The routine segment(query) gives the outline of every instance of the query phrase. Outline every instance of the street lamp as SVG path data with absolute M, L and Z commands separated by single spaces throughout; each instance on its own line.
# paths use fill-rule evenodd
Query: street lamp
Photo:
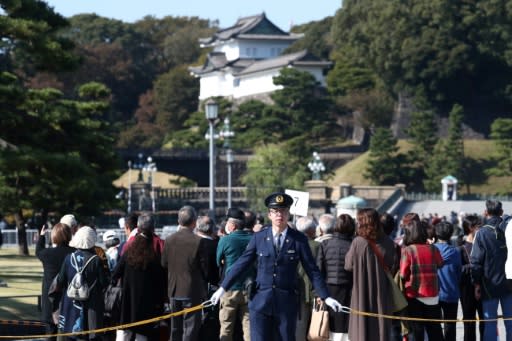
M 325 167 L 323 163 L 320 158 L 319 154 L 315 151 L 314 153 L 313 151 L 313 160 L 308 163 L 308 167 L 312 173 L 312 179 L 315 180 L 320 180 L 321 172 L 325 172 Z
M 130 159 L 127 163 L 128 165 L 128 196 L 127 213 L 130 214 L 131 212 L 131 203 L 132 191 L 131 187 L 132 187 L 131 181 L 131 177 L 132 163 Z
M 153 160 L 151 156 L 147 157 L 147 162 L 144 167 L 144 171 L 148 171 L 149 172 L 148 181 L 150 183 L 151 189 L 152 209 L 152 212 L 155 213 L 156 209 L 155 203 L 154 182 L 154 174 L 157 170 L 156 164 Z
M 205 112 L 206 118 L 209 123 L 209 170 L 209 208 L 211 213 L 214 218 L 215 215 L 215 165 L 214 142 L 214 123 L 218 116 L 218 104 L 213 99 L 209 99 L 205 104 Z
M 232 150 L 230 148 L 226 150 L 226 158 L 228 174 L 228 192 L 227 203 L 228 209 L 231 208 L 232 198 L 232 164 L 234 160 L 234 156 Z
M 226 116 L 223 127 L 219 134 L 224 140 L 223 148 L 225 149 L 225 153 L 227 166 L 228 175 L 227 180 L 228 184 L 227 203 L 228 209 L 231 208 L 232 198 L 232 165 L 234 158 L 233 152 L 231 148 L 230 139 L 234 137 L 235 135 L 234 131 L 231 130 L 229 117 L 228 119 Z

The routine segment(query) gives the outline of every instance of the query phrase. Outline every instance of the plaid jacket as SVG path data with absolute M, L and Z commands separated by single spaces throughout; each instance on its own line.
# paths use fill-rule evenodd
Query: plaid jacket
M 408 298 L 423 297 L 434 297 L 438 296 L 439 292 L 438 276 L 437 269 L 443 266 L 443 260 L 439 251 L 434 245 L 424 244 L 414 244 L 403 248 L 402 250 L 400 266 L 400 275 L 404 283 L 405 289 L 405 294 Z

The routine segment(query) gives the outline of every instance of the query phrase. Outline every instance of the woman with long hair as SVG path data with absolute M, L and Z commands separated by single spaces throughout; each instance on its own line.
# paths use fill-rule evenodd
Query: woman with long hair
M 383 232 L 378 213 L 374 208 L 365 208 L 358 210 L 356 219 L 357 223 L 356 235 L 345 258 L 345 269 L 353 272 L 353 285 L 350 309 L 384 315 L 393 315 L 393 309 L 391 284 L 385 271 L 394 272 L 399 264 L 393 241 Z M 356 341 L 376 340 L 385 341 L 390 340 L 391 320 L 384 318 L 370 318 L 356 314 L 352 314 L 349 321 L 349 340 Z
M 125 249 L 113 272 L 112 281 L 116 282 L 121 278 L 122 294 L 121 304 L 120 325 L 145 320 L 159 316 L 164 312 L 164 305 L 167 293 L 166 282 L 166 273 L 160 263 L 161 255 L 157 249 L 153 247 L 154 227 L 153 219 L 148 215 L 146 220 L 139 217 L 138 233 Z M 157 331 L 154 324 L 146 324 L 123 330 L 118 330 L 116 340 L 121 341 L 130 340 L 134 333 L 136 341 L 153 340 Z

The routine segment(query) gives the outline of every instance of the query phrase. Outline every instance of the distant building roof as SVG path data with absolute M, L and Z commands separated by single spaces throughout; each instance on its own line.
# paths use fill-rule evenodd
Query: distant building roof
M 329 67 L 332 63 L 328 61 L 323 61 L 311 54 L 305 50 L 299 52 L 278 56 L 279 57 L 255 61 L 249 66 L 245 68 L 239 72 L 234 74 L 234 76 L 239 76 L 252 73 L 270 69 L 281 68 L 287 66 L 314 66 Z
M 241 39 L 255 39 L 274 40 L 278 39 L 283 40 L 296 40 L 304 36 L 301 34 L 291 34 L 284 31 L 268 20 L 264 12 L 262 14 L 240 18 L 237 21 L 233 26 L 217 31 L 212 37 L 198 39 L 202 47 L 214 45 L 218 41 L 226 41 L 234 38 Z
M 203 66 L 195 67 L 190 67 L 189 69 L 193 74 L 200 75 L 230 67 L 234 76 L 241 76 L 257 72 L 289 66 L 314 66 L 327 68 L 333 64 L 329 61 L 321 60 L 305 50 L 299 52 L 283 55 L 273 58 L 265 59 L 261 60 L 257 59 L 239 59 L 232 61 L 227 61 L 224 53 L 218 52 L 211 53 Z

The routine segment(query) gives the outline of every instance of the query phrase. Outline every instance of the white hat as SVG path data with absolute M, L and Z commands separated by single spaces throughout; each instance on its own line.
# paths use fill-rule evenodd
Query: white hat
M 89 249 L 95 246 L 96 240 L 96 234 L 95 230 L 88 226 L 84 226 L 78 229 L 78 230 L 72 238 L 69 244 L 69 246 L 79 249 Z
M 71 214 L 66 214 L 60 219 L 60 223 L 64 224 L 70 227 L 71 228 L 73 228 L 77 226 L 77 222 L 75 217 Z
M 103 241 L 105 242 L 110 239 L 112 239 L 116 237 L 116 231 L 112 230 L 109 230 L 103 233 Z

